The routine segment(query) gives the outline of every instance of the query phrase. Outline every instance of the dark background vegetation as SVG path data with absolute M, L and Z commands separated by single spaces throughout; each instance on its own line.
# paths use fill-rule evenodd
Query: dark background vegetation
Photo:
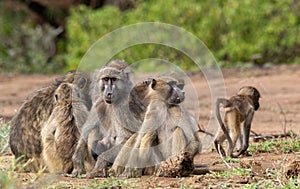
M 0 5 L 0 72 L 32 73 L 60 73 L 70 69 L 76 69 L 82 57 L 91 45 L 106 34 L 122 26 L 148 21 L 169 23 L 183 28 L 192 33 L 202 40 L 212 52 L 222 67 L 249 66 L 260 66 L 280 64 L 300 64 L 300 0 L 242 0 L 238 1 L 232 0 L 190 0 L 186 1 L 166 0 L 68 0 L 61 1 L 43 0 L 1 0 Z M 174 49 L 149 44 L 132 47 L 118 54 L 115 58 L 125 58 L 129 63 L 146 58 L 164 58 L 174 62 L 185 69 L 192 69 L 193 63 L 189 58 Z

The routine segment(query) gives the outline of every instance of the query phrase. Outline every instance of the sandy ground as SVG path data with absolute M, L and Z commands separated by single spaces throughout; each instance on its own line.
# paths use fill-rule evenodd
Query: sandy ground
M 261 92 L 260 109 L 255 114 L 252 126 L 252 131 L 261 135 L 280 134 L 291 130 L 300 136 L 300 66 L 278 66 L 267 68 L 251 68 L 229 69 L 222 70 L 224 78 L 226 92 L 228 96 L 234 95 L 242 85 L 253 85 Z M 5 122 L 8 122 L 21 105 L 23 101 L 31 92 L 52 81 L 57 76 L 41 75 L 24 75 L 2 74 L 0 77 L 0 115 Z M 215 131 L 216 127 L 211 120 L 212 111 L 211 100 L 213 91 L 219 86 L 212 81 L 209 81 L 199 72 L 188 73 L 185 87 L 187 95 L 184 106 L 190 111 L 190 113 L 198 118 L 200 126 L 205 129 Z M 152 183 L 159 183 L 163 186 L 179 186 L 178 183 L 183 183 L 187 182 L 197 186 L 206 186 L 201 176 L 188 177 L 183 180 L 179 179 L 144 177 L 138 182 L 137 186 L 151 187 Z M 216 153 L 211 151 L 210 145 L 212 141 L 203 138 L 204 135 L 200 133 L 204 144 L 204 149 L 201 155 L 198 155 L 195 160 L 196 165 L 201 166 L 209 166 L 210 170 L 217 169 L 225 169 L 224 164 L 213 165 L 213 162 L 220 161 L 220 159 Z M 273 160 L 281 160 L 290 155 L 292 159 L 299 159 L 299 152 L 298 155 L 294 154 L 258 154 L 253 158 L 261 161 L 263 167 L 272 167 Z M 61 176 L 51 176 L 51 180 L 61 181 L 66 182 L 69 187 L 72 187 L 93 182 L 100 182 L 101 179 L 94 181 L 83 179 L 72 179 Z M 11 156 L 2 156 L 2 169 L 6 169 L 11 160 Z M 28 179 L 32 179 L 30 174 L 20 174 L 21 181 L 28 185 Z M 44 183 L 50 176 L 45 175 L 40 183 Z M 212 180 L 212 182 L 220 182 L 217 180 Z

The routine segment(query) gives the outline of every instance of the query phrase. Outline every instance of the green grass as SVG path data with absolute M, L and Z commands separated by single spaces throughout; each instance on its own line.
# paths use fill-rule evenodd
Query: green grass
M 292 152 L 299 153 L 300 149 L 300 138 L 298 137 L 290 137 L 292 138 L 284 139 L 281 138 L 268 140 L 262 142 L 254 143 L 253 143 L 249 146 L 248 150 L 251 154 L 262 153 L 272 152 L 275 153 L 290 153 Z
M 0 155 L 3 155 L 7 153 L 8 151 L 8 146 L 9 130 L 9 121 L 8 123 L 4 123 L 4 122 L 1 118 L 0 120 Z

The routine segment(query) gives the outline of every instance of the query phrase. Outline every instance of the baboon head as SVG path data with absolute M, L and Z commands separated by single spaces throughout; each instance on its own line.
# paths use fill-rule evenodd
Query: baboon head
M 170 105 L 175 105 L 180 103 L 184 101 L 185 96 L 185 92 L 177 86 L 177 82 L 173 80 L 168 82 L 164 81 L 166 80 L 158 79 L 152 79 L 150 86 L 151 88 L 150 92 L 149 92 L 152 97 L 152 99 L 158 98 L 159 99 L 168 101 L 166 103 Z
M 72 101 L 72 85 L 74 84 L 66 83 L 62 83 L 56 90 L 54 94 L 54 99 L 56 103 L 67 102 L 67 103 L 71 103 Z
M 69 71 L 67 74 L 60 78 L 56 79 L 56 82 L 60 84 L 61 83 L 69 83 L 73 84 L 72 86 L 70 85 L 69 87 L 71 91 L 71 88 L 76 88 L 76 93 L 74 90 L 69 93 L 71 99 L 71 95 L 72 93 L 72 97 L 78 98 L 84 101 L 87 107 L 90 108 L 92 104 L 91 99 L 89 92 L 89 88 L 91 83 L 91 80 L 90 75 L 80 71 Z M 60 90 L 64 90 L 62 87 Z M 67 86 L 62 86 L 65 87 Z
M 132 86 L 132 82 L 130 80 L 130 71 L 125 62 L 120 60 L 113 60 L 100 70 L 99 71 L 98 75 L 101 93 L 102 98 L 106 101 L 105 102 L 109 104 L 116 103 L 121 100 L 125 98 L 128 99 L 128 95 Z
M 245 87 L 241 87 L 238 93 L 238 95 L 243 95 L 248 96 L 252 99 L 254 107 L 254 109 L 255 111 L 259 109 L 260 105 L 259 102 L 259 98 L 261 97 L 259 92 L 255 87 L 249 86 L 243 86 Z

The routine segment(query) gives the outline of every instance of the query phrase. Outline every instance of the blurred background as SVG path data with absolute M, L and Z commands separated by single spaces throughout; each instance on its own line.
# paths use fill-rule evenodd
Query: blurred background
M 76 69 L 82 57 L 91 45 L 106 34 L 122 26 L 148 21 L 169 23 L 183 28 L 197 36 L 212 52 L 221 67 L 249 67 L 256 66 L 260 67 L 281 64 L 300 64 L 300 0 L 238 0 L 191 0 L 187 1 L 165 0 L 66 0 L 62 1 L 44 0 L 1 0 L 0 5 L 0 72 L 27 73 L 62 73 L 72 69 Z M 122 58 L 129 62 L 134 62 L 146 58 L 162 58 L 174 62 L 182 68 L 190 71 L 195 64 L 182 53 L 168 47 L 151 44 L 134 46 L 117 54 L 114 58 Z

